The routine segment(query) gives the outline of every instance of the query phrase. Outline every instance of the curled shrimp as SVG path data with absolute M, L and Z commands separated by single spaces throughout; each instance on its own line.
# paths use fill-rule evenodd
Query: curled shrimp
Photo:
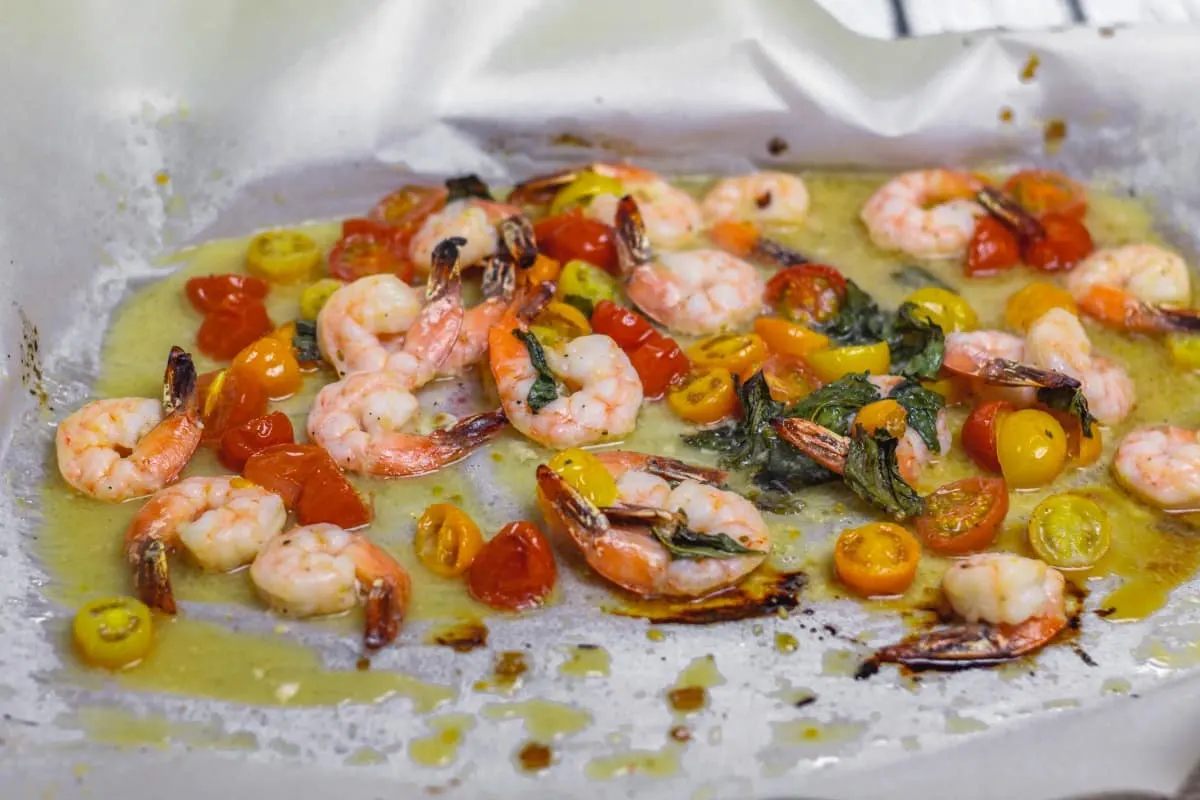
M 510 423 L 522 434 L 548 447 L 563 449 L 621 437 L 634 431 L 643 398 L 642 384 L 628 357 L 610 336 L 592 334 L 570 340 L 561 350 L 542 347 L 528 330 L 528 321 L 553 291 L 552 284 L 544 284 L 537 299 L 512 305 L 501 320 L 489 332 L 489 361 L 504 411 Z M 539 379 L 544 387 L 546 379 L 554 380 L 555 396 L 535 409 L 530 403 L 530 394 Z M 535 349 L 544 365 L 535 364 L 530 350 Z
M 861 217 L 873 242 L 884 250 L 898 250 L 918 258 L 957 258 L 963 255 L 974 232 L 976 217 L 984 213 L 982 207 L 971 198 L 983 185 L 971 174 L 943 169 L 929 169 L 904 173 L 888 181 L 868 199 L 861 212 Z
M 1123 438 L 1117 448 L 1113 462 L 1113 470 L 1119 482 L 1144 501 L 1157 507 L 1173 511 L 1188 511 L 1200 508 L 1200 438 L 1195 430 L 1167 425 L 1136 428 Z
M 309 412 L 307 427 L 310 438 L 326 450 L 345 469 L 359 473 L 387 477 L 413 477 L 438 470 L 465 457 L 503 430 L 506 420 L 502 411 L 479 414 L 462 419 L 450 427 L 424 435 L 403 431 L 420 413 L 419 401 L 412 393 L 406 376 L 387 371 L 354 374 L 322 388 Z
M 162 399 L 134 398 L 113 398 L 91 402 L 71 414 L 58 425 L 56 432 L 57 463 L 64 480 L 75 489 L 93 498 L 110 501 L 122 501 L 150 494 L 172 482 L 186 466 L 200 443 L 202 426 L 196 394 L 196 372 L 190 354 L 174 346 L 167 361 Z
M 488 331 L 503 315 L 513 300 L 516 274 L 515 265 L 507 258 L 492 257 L 484 261 L 482 289 L 484 298 L 482 302 L 465 311 L 461 327 L 453 348 L 438 370 L 438 375 L 450 377 L 461 375 L 469 368 L 481 362 L 486 355 L 488 347 Z
M 318 341 L 323 354 L 342 376 L 356 372 L 387 370 L 407 375 L 414 388 L 433 379 L 455 345 L 464 315 L 458 266 L 458 251 L 463 239 L 448 239 L 439 244 L 434 253 L 435 264 L 426 291 L 426 301 L 423 307 L 418 292 L 394 275 L 382 274 L 366 276 L 338 289 L 323 306 L 317 317 Z
M 1091 413 L 1102 423 L 1115 424 L 1126 418 L 1136 403 L 1136 389 L 1132 380 L 1124 369 L 1110 361 L 1093 355 L 1091 342 L 1078 318 L 1065 309 L 1055 308 L 1048 311 L 1030 325 L 1025 342 L 1026 358 L 1033 366 L 1045 368 L 1079 380 Z
M 461 267 L 465 269 L 480 262 L 497 251 L 501 244 L 498 225 L 504 220 L 522 213 L 514 206 L 477 197 L 467 197 L 447 203 L 443 208 L 426 218 L 409 243 L 409 257 L 418 273 L 427 275 L 435 267 L 434 252 L 439 243 L 450 238 L 461 238 L 465 241 L 460 247 L 459 258 Z
M 202 569 L 215 572 L 226 572 L 250 564 L 268 539 L 281 532 L 288 513 L 279 496 L 238 476 L 221 476 L 217 477 L 190 477 L 155 493 L 139 510 L 126 530 L 124 543 L 125 555 L 133 571 L 135 585 L 139 598 L 149 606 L 169 614 L 176 613 L 176 605 L 170 581 L 167 556 L 182 546 Z
M 940 409 L 935 420 L 936 442 L 936 451 L 932 451 L 916 429 L 906 424 L 904 433 L 900 435 L 896 451 L 898 466 L 902 479 L 911 484 L 916 484 L 924 471 L 936 455 L 942 455 L 948 452 L 952 444 L 952 435 L 944 408 Z M 879 390 L 883 399 L 888 397 L 909 380 L 902 376 L 888 375 L 868 376 L 868 381 Z
M 747 262 L 722 250 L 695 250 L 667 253 L 653 258 L 645 235 L 639 207 L 635 201 L 626 196 L 617 212 L 617 234 L 623 266 L 627 271 L 626 291 L 630 299 L 647 315 L 672 331 L 692 335 L 706 335 L 744 327 L 761 313 L 765 284 L 756 268 Z
M 982 553 L 968 556 L 952 564 L 943 577 L 942 589 L 952 609 L 966 623 L 947 626 L 879 650 L 872 659 L 876 663 L 898 663 L 913 667 L 961 667 L 993 664 L 1013 659 L 1043 647 L 1067 626 L 1065 583 L 1062 573 L 1039 560 L 1003 553 Z
M 730 177 L 719 180 L 707 193 L 701 204 L 702 214 L 709 225 L 725 221 L 764 223 L 801 223 L 807 215 L 810 199 L 806 185 L 800 177 L 780 172 L 764 171 L 741 176 Z
M 652 496 L 652 505 L 621 505 L 599 509 L 543 464 L 537 470 L 538 485 L 552 528 L 565 530 L 582 551 L 589 565 L 605 578 L 634 593 L 645 596 L 700 597 L 733 586 L 762 563 L 770 550 L 770 534 L 761 516 L 749 501 L 738 494 L 687 478 L 670 488 L 664 478 L 643 472 L 639 473 L 651 480 L 664 483 Z M 708 546 L 684 555 L 678 548 L 684 535 L 690 543 L 703 542 Z M 637 497 L 645 498 L 645 487 L 637 487 Z
M 410 599 L 411 583 L 408 573 L 391 555 L 362 535 L 346 531 L 335 525 L 322 523 L 292 529 L 277 535 L 268 541 L 251 564 L 250 576 L 260 596 L 278 613 L 302 618 L 343 613 L 349 610 L 362 598 L 365 605 L 365 646 L 371 649 L 382 647 L 396 638 Z
M 1190 269 L 1181 257 L 1163 248 L 1147 244 L 1135 244 L 1096 251 L 1083 260 L 1066 278 L 1066 286 L 1086 314 L 1109 326 L 1138 332 L 1158 332 L 1176 330 L 1200 330 L 1200 312 L 1187 307 L 1191 305 Z

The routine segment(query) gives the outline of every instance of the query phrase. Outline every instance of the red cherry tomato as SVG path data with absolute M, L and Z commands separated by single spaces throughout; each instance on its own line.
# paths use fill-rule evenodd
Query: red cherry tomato
M 613 227 L 585 217 L 580 209 L 576 208 L 566 212 L 537 222 L 534 227 L 536 242 L 541 253 L 564 264 L 574 259 L 581 259 L 602 268 L 615 275 L 619 273 L 619 267 Z
M 1004 184 L 1003 190 L 1029 213 L 1039 217 L 1045 214 L 1060 214 L 1077 219 L 1082 219 L 1087 210 L 1087 195 L 1082 185 L 1060 172 L 1048 170 L 1023 170 L 1010 177 Z
M 994 540 L 1008 512 L 1009 498 L 1006 482 L 1000 478 L 973 477 L 952 482 L 939 488 L 925 498 L 924 513 L 916 518 L 915 525 L 918 535 L 930 550 L 941 555 L 958 556 L 986 549 Z
M 521 521 L 508 524 L 479 551 L 467 573 L 468 590 L 475 599 L 499 610 L 516 611 L 540 605 L 552 590 L 557 576 L 556 566 L 550 546 L 539 529 L 531 522 Z
M 1023 252 L 1024 262 L 1042 271 L 1049 272 L 1069 271 L 1094 250 L 1094 243 L 1087 229 L 1079 219 L 1065 214 L 1052 213 L 1044 216 L 1039 220 L 1045 231 L 1045 236 L 1028 243 Z
M 246 294 L 235 292 L 222 299 L 214 309 L 208 313 L 197 334 L 197 345 L 201 352 L 217 360 L 231 360 L 244 348 L 271 331 L 274 327 L 261 300 Z
M 343 235 L 331 248 L 328 258 L 330 275 L 343 280 L 352 281 L 365 276 L 384 273 L 395 274 L 406 282 L 412 279 L 413 266 L 405 254 L 407 241 L 392 227 L 371 219 L 354 218 L 343 221 Z
M 973 461 L 982 468 L 999 474 L 1001 468 L 996 448 L 998 424 L 1002 416 L 1013 411 L 1012 405 L 1006 401 L 995 400 L 981 403 L 974 407 L 963 426 L 961 435 L 964 448 Z
M 314 457 L 295 508 L 299 524 L 306 525 L 321 523 L 330 523 L 348 530 L 369 524 L 372 518 L 371 510 L 328 454 L 322 451 L 322 456 Z
M 609 300 L 601 300 L 594 306 L 591 318 L 592 332 L 609 336 L 624 350 L 628 351 L 639 346 L 657 333 L 652 325 L 640 314 L 624 308 Z
M 324 451 L 316 445 L 288 444 L 276 444 L 259 451 L 248 458 L 242 472 L 247 479 L 279 495 L 289 509 L 295 508 L 314 462 L 322 457 Z
M 664 396 L 671 387 L 680 383 L 687 377 L 691 368 L 690 361 L 675 340 L 656 332 L 638 347 L 628 351 L 629 357 L 642 382 L 644 394 L 647 399 L 658 399 Z
M 845 299 L 847 286 L 844 276 L 835 268 L 819 264 L 804 264 L 782 270 L 768 280 L 764 297 L 767 302 L 778 307 L 782 313 L 792 321 L 808 324 L 829 322 L 838 314 Z
M 444 207 L 449 191 L 444 187 L 417 186 L 407 185 L 381 199 L 367 214 L 369 219 L 394 229 L 396 243 L 406 247 L 409 240 L 428 216 Z
M 272 445 L 290 443 L 294 443 L 294 430 L 289 418 L 281 412 L 275 411 L 251 420 L 236 427 L 231 428 L 222 436 L 219 453 L 220 462 L 229 469 L 239 472 L 244 468 L 247 460 L 256 453 Z
M 236 274 L 221 274 L 192 278 L 187 281 L 185 289 L 186 295 L 195 309 L 206 314 L 217 309 L 223 300 L 232 294 L 239 293 L 248 297 L 262 299 L 266 297 L 269 287 L 268 283 L 263 279 L 251 276 Z
M 977 219 L 973 235 L 969 244 L 965 271 L 968 276 L 987 276 L 1007 270 L 1021 262 L 1021 250 L 1017 237 L 1011 230 L 998 220 L 990 216 Z
M 205 444 L 215 446 L 220 443 L 226 432 L 266 413 L 268 400 L 264 389 L 250 374 L 236 368 L 230 368 L 200 375 L 197 382 L 197 394 L 203 415 L 202 419 L 204 426 L 202 440 Z

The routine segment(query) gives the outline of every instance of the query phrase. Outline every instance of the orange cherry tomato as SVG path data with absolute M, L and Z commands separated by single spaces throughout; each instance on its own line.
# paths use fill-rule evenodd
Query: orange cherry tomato
M 974 407 L 963 426 L 961 435 L 964 448 L 973 461 L 983 469 L 996 473 L 1002 472 L 997 452 L 997 432 L 1000 419 L 1005 415 L 1013 411 L 1013 406 L 1006 401 L 994 400 L 981 403 Z
M 764 298 L 767 303 L 774 305 L 790 320 L 804 324 L 827 323 L 839 313 L 847 292 L 847 284 L 843 275 L 833 267 L 819 264 L 805 264 L 782 269 L 767 282 Z
M 862 596 L 871 597 L 902 594 L 913 583 L 920 556 L 920 545 L 916 538 L 904 528 L 893 523 L 877 522 L 841 532 L 835 547 L 834 563 L 837 576 L 850 590 Z
M 1053 213 L 1060 214 L 1077 219 L 1082 219 L 1087 209 L 1087 196 L 1084 187 L 1076 181 L 1057 171 L 1032 169 L 1021 171 L 1008 178 L 1003 187 L 1004 191 L 1029 213 L 1036 216 Z
M 523 284 L 527 286 L 535 287 L 544 282 L 553 282 L 557 281 L 562 270 L 562 262 L 556 260 L 539 253 L 534 262 L 528 269 L 518 271 L 518 277 Z
M 719 334 L 700 341 L 687 348 L 686 355 L 693 366 L 698 369 L 713 367 L 723 367 L 744 380 L 756 373 L 769 354 L 765 341 L 756 334 Z
M 186 295 L 194 308 L 206 314 L 217 309 L 223 300 L 232 294 L 239 293 L 252 298 L 264 299 L 267 295 L 270 286 L 265 280 L 256 277 L 238 274 L 220 274 L 193 278 L 187 281 L 185 289 Z
M 272 330 L 273 326 L 261 299 L 239 292 L 225 296 L 212 311 L 208 312 L 197 334 L 197 347 L 205 354 L 217 360 L 229 360 L 235 357 L 243 348 Z
M 315 457 L 311 463 L 310 471 L 305 480 L 295 509 L 298 523 L 302 525 L 329 523 L 348 530 L 370 524 L 372 517 L 371 510 L 328 454 L 322 450 L 323 457 Z
M 1039 219 L 1046 235 L 1031 242 L 1024 248 L 1023 257 L 1026 263 L 1044 272 L 1069 271 L 1094 250 L 1094 243 L 1087 229 L 1079 219 L 1063 214 L 1051 213 Z
M 709 237 L 722 249 L 740 258 L 748 258 L 753 252 L 760 238 L 758 228 L 750 221 L 741 221 L 723 220 L 714 224 L 708 233 Z
M 907 429 L 907 411 L 894 399 L 886 398 L 868 404 L 860 409 L 854 417 L 854 427 L 861 427 L 869 433 L 874 433 L 880 430 L 884 430 L 894 438 L 901 438 Z
M 925 512 L 915 520 L 916 530 L 924 544 L 932 551 L 941 555 L 956 556 L 984 550 L 994 541 L 1009 509 L 1009 496 L 1006 483 L 1002 478 L 970 477 L 943 486 L 925 497 Z
M 620 306 L 610 300 L 602 299 L 594 305 L 590 322 L 594 333 L 606 335 L 613 339 L 619 347 L 627 352 L 641 345 L 657 333 L 654 327 L 640 314 Z
M 510 611 L 516 611 L 541 605 L 552 590 L 557 576 L 556 564 L 549 544 L 537 526 L 528 521 L 512 522 L 503 527 L 498 534 L 485 544 L 472 563 L 467 573 L 468 590 L 475 599 L 495 609 Z
M 615 232 L 612 227 L 596 220 L 585 217 L 578 207 L 564 213 L 541 220 L 535 224 L 534 230 L 539 252 L 563 264 L 575 259 L 581 259 L 597 266 L 615 275 L 620 274 L 615 239 Z
M 690 362 L 674 339 L 655 332 L 652 337 L 628 353 L 632 365 L 637 372 L 642 383 L 645 397 L 652 400 L 662 398 L 671 387 L 680 383 L 685 379 L 691 368 Z
M 326 454 L 319 446 L 304 444 L 276 444 L 263 449 L 249 456 L 241 472 L 247 479 L 280 496 L 289 509 L 295 509 L 314 462 Z
M 468 569 L 484 545 L 480 529 L 468 515 L 457 507 L 447 504 L 432 504 L 426 508 L 418 522 L 413 544 L 415 552 L 423 565 L 439 576 L 450 578 L 458 576 Z
M 828 337 L 812 330 L 801 324 L 793 323 L 781 318 L 771 317 L 759 317 L 754 324 L 755 332 L 764 342 L 772 354 L 802 358 L 812 352 L 829 347 L 830 341 Z
M 772 355 L 763 363 L 762 372 L 771 397 L 778 402 L 791 403 L 806 397 L 823 384 L 804 360 L 780 355 Z
M 398 246 L 405 247 L 427 217 L 441 209 L 445 205 L 449 191 L 444 187 L 406 185 L 384 197 L 368 212 L 367 218 L 395 230 L 393 241 Z
M 201 441 L 208 445 L 218 445 L 226 432 L 266 413 L 268 400 L 264 390 L 255 378 L 232 367 L 200 375 L 197 382 L 197 391 L 200 402 L 204 427 Z
M 290 342 L 286 343 L 276 336 L 272 334 L 257 340 L 237 354 L 232 365 L 244 374 L 249 375 L 259 382 L 270 399 L 279 400 L 295 394 L 303 385 L 303 377 Z
M 278 410 L 256 418 L 230 429 L 222 436 L 218 456 L 223 465 L 236 472 L 241 472 L 250 457 L 269 446 L 294 442 L 294 429 L 287 415 Z
M 968 246 L 967 260 L 965 271 L 968 276 L 981 277 L 995 274 L 1012 268 L 1021 262 L 1021 248 L 1016 235 L 1006 226 L 995 218 L 988 216 L 976 220 L 974 232 Z
M 713 367 L 694 371 L 681 384 L 670 391 L 667 396 L 668 406 L 683 420 L 699 424 L 709 424 L 731 416 L 734 412 L 738 402 L 733 377 L 729 370 L 722 367 Z
M 399 238 L 395 229 L 370 219 L 350 219 L 343 222 L 343 235 L 332 247 L 328 257 L 329 271 L 333 277 L 348 281 L 352 281 L 368 275 L 390 273 L 407 282 L 413 277 L 413 265 L 406 255 L 406 246 Z

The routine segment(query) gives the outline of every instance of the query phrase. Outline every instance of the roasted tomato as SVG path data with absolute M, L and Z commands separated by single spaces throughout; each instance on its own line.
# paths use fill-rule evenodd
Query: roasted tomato
M 1087 209 L 1087 195 L 1083 186 L 1060 172 L 1047 170 L 1023 170 L 1010 177 L 1004 184 L 1004 191 L 1029 213 L 1038 217 L 1051 213 L 1060 214 L 1077 219 L 1082 219 Z
M 593 264 L 614 275 L 620 274 L 613 227 L 586 217 L 579 208 L 574 208 L 564 213 L 541 220 L 535 224 L 535 236 L 540 252 L 562 264 L 577 259 Z
M 303 444 L 278 444 L 270 446 L 251 455 L 244 464 L 242 473 L 249 480 L 279 495 L 289 509 L 295 509 L 314 462 L 327 454 L 319 446 Z
M 847 285 L 844 276 L 833 267 L 817 264 L 805 264 L 783 269 L 768 281 L 763 299 L 777 307 L 787 319 L 807 325 L 828 323 L 838 314 L 845 300 Z
M 758 334 L 719 334 L 699 341 L 688 348 L 686 354 L 693 367 L 699 369 L 714 367 L 721 367 L 745 380 L 758 371 L 770 353 L 765 342 Z
M 1021 262 L 1021 248 L 1017 236 L 1007 227 L 997 219 L 989 216 L 976 219 L 974 232 L 968 246 L 967 261 L 965 271 L 968 276 L 981 277 L 995 274 L 1016 267 Z
M 302 525 L 329 523 L 348 530 L 364 526 L 370 523 L 372 516 L 370 508 L 327 453 L 321 450 L 323 457 L 314 458 L 295 507 L 298 523 Z
M 223 300 L 234 294 L 241 294 L 251 298 L 263 299 L 268 295 L 269 286 L 266 281 L 255 277 L 237 274 L 219 274 L 193 278 L 187 280 L 185 292 L 192 306 L 202 313 L 206 314 L 217 309 Z
M 458 576 L 467 570 L 483 546 L 484 542 L 479 528 L 467 514 L 457 507 L 447 504 L 432 504 L 426 508 L 418 522 L 413 544 L 417 557 L 426 568 L 440 576 L 449 578 Z
M 300 296 L 300 318 L 314 321 L 325 304 L 334 293 L 347 284 L 343 281 L 332 278 L 323 278 L 305 287 Z
M 845 530 L 839 537 L 835 546 L 834 563 L 837 576 L 854 593 L 868 597 L 903 594 L 913 582 L 920 556 L 920 546 L 916 538 L 903 527 L 891 523 L 875 522 L 858 528 Z
M 349 282 L 365 276 L 384 273 L 393 274 L 406 282 L 412 279 L 414 270 L 411 261 L 407 258 L 405 245 L 399 240 L 395 229 L 369 219 L 348 219 L 343 224 L 343 235 L 331 248 L 328 258 L 330 275 Z
M 652 337 L 628 353 L 631 363 L 637 372 L 642 383 L 645 397 L 652 400 L 662 398 L 669 389 L 683 381 L 691 370 L 690 361 L 673 338 L 656 333 Z
M 1005 305 L 1005 320 L 1009 326 L 1023 334 L 1027 331 L 1031 324 L 1053 308 L 1062 308 L 1078 316 L 1078 308 L 1071 294 L 1058 286 L 1042 281 L 1034 281 L 1011 295 Z
M 303 385 L 303 377 L 291 343 L 273 335 L 267 335 L 251 344 L 238 353 L 233 362 L 233 368 L 254 378 L 272 400 L 279 400 L 295 394 Z
M 942 555 L 957 556 L 984 550 L 994 541 L 1008 512 L 1009 498 L 1007 487 L 1002 478 L 972 477 L 952 482 L 939 488 L 925 498 L 925 512 L 914 520 L 918 536 L 931 551 Z
M 1111 543 L 1111 524 L 1107 512 L 1091 498 L 1071 494 L 1061 494 L 1045 498 L 1033 511 L 1029 519 L 1028 535 L 1031 546 L 1039 558 L 1054 567 L 1061 569 L 1086 569 L 1095 565 L 1107 552 Z
M 303 233 L 293 230 L 279 230 L 260 233 L 251 239 L 246 256 L 246 268 L 252 273 L 277 283 L 295 283 L 311 279 L 320 261 L 320 253 L 314 241 Z
M 566 263 L 558 276 L 557 291 L 564 301 L 571 304 L 590 316 L 596 305 L 603 300 L 614 301 L 620 296 L 620 287 L 616 279 L 603 270 L 585 261 L 577 259 Z
M 772 354 L 763 365 L 762 373 L 770 394 L 774 400 L 785 403 L 791 403 L 806 397 L 823 384 L 804 360 L 798 358 Z
M 794 357 L 803 357 L 812 352 L 827 348 L 831 340 L 825 335 L 815 332 L 803 325 L 774 317 L 759 317 L 754 324 L 756 334 L 763 340 L 771 354 Z
M 901 438 L 907 429 L 907 410 L 895 400 L 890 398 L 886 398 L 868 404 L 860 409 L 854 417 L 854 427 L 861 427 L 869 433 L 875 433 L 881 430 L 885 431 L 894 438 Z
M 449 191 L 443 187 L 434 187 L 407 185 L 381 199 L 368 213 L 368 219 L 382 224 L 393 229 L 393 240 L 398 246 L 405 247 L 427 217 L 444 207 Z
M 138 663 L 148 654 L 153 643 L 153 629 L 150 609 L 143 603 L 131 597 L 112 597 L 89 602 L 76 613 L 72 628 L 73 640 L 81 658 L 90 665 L 113 669 L 119 669 Z
M 655 328 L 640 314 L 620 306 L 610 300 L 602 299 L 595 304 L 591 318 L 592 329 L 596 333 L 608 336 L 614 340 L 618 346 L 627 352 L 639 346 L 657 333 Z
M 831 383 L 848 374 L 867 372 L 873 375 L 887 374 L 890 366 L 890 348 L 887 342 L 878 342 L 873 344 L 851 345 L 812 352 L 805 357 L 808 364 L 819 379 L 825 383 Z
M 234 358 L 242 349 L 271 331 L 274 327 L 260 298 L 241 293 L 233 293 L 223 298 L 213 310 L 208 312 L 197 334 L 197 347 L 205 354 L 217 360 L 229 360 Z
M 1015 488 L 1034 488 L 1047 485 L 1059 475 L 1065 465 L 1067 456 L 1067 436 L 1059 422 L 1048 413 L 1035 409 L 1022 409 L 1003 416 L 996 427 L 996 453 L 1005 479 Z
M 1079 219 L 1062 214 L 1047 214 L 1039 220 L 1045 231 L 1045 235 L 1028 243 L 1023 251 L 1024 261 L 1031 266 L 1046 272 L 1069 271 L 1094 250 L 1094 243 L 1087 229 Z
M 961 435 L 964 448 L 973 461 L 983 469 L 996 473 L 1000 472 L 1001 468 L 996 449 L 998 421 L 1005 415 L 1013 411 L 1012 405 L 1005 401 L 994 400 L 981 403 L 974 407 L 963 426 Z
M 232 471 L 241 472 L 250 457 L 272 445 L 294 443 L 294 429 L 287 415 L 278 410 L 256 418 L 226 431 L 220 441 L 219 458 L 222 464 Z
M 204 427 L 202 440 L 205 444 L 216 445 L 221 441 L 226 432 L 266 413 L 268 401 L 264 388 L 251 376 L 231 367 L 226 369 L 208 373 L 200 376 L 197 382 L 197 395 L 200 402 Z
M 678 386 L 670 390 L 667 396 L 668 406 L 683 420 L 699 424 L 707 424 L 719 421 L 734 414 L 738 402 L 733 377 L 729 370 L 722 367 L 714 367 L 695 370 Z
M 557 576 L 556 564 L 550 547 L 541 531 L 531 522 L 521 521 L 508 524 L 482 548 L 467 571 L 468 589 L 475 599 L 493 608 L 508 611 L 517 611 L 541 605 L 552 590 Z
M 590 452 L 577 448 L 570 448 L 557 453 L 548 464 L 549 468 L 559 475 L 564 481 L 594 505 L 601 507 L 611 505 L 616 502 L 618 494 L 616 482 L 611 473 L 597 457 Z
M 974 330 L 978 325 L 978 319 L 975 311 L 965 299 L 957 293 L 936 287 L 927 287 L 918 290 L 907 297 L 904 302 L 917 306 L 914 316 L 937 325 L 946 333 L 960 332 Z

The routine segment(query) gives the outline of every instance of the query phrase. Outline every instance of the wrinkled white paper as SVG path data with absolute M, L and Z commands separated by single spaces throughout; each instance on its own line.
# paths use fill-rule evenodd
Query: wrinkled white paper
M 1179 589 L 1169 609 L 1144 623 L 1088 629 L 1083 641 L 1100 666 L 1088 668 L 1066 647 L 1044 653 L 1036 675 L 1008 678 L 993 671 L 929 678 L 913 693 L 892 673 L 864 683 L 822 673 L 822 658 L 838 645 L 806 636 L 797 654 L 779 655 L 746 624 L 682 629 L 649 649 L 638 626 L 573 601 L 537 617 L 492 625 L 494 650 L 534 643 L 535 666 L 520 697 L 544 697 L 588 708 L 596 724 L 556 746 L 560 762 L 535 782 L 513 770 L 511 753 L 525 737 L 514 724 L 480 720 L 452 768 L 420 769 L 404 755 L 404 743 L 429 731 L 405 700 L 333 709 L 251 709 L 230 704 L 86 690 L 59 679 L 55 641 L 69 613 L 42 600 L 30 540 L 38 529 L 37 491 L 55 421 L 86 398 L 109 311 L 137 282 L 152 278 L 154 257 L 185 244 L 273 225 L 356 212 L 403 180 L 401 170 L 437 177 L 472 171 L 499 185 L 565 163 L 624 157 L 660 170 L 731 172 L 759 165 L 888 167 L 986 162 L 1048 163 L 1153 198 L 1169 240 L 1193 255 L 1198 216 L 1195 77 L 1200 70 L 1200 34 L 1187 28 L 955 37 L 888 43 L 857 38 L 811 4 L 746 0 L 430 2 L 81 2 L 10 8 L 0 29 L 0 86 L 7 122 L 0 130 L 0 271 L 10 304 L 0 318 L 5 487 L 0 494 L 0 700 L 4 782 L 18 797 L 57 784 L 59 798 L 86 790 L 95 796 L 174 797 L 400 796 L 434 785 L 460 797 L 595 795 L 787 796 L 1053 797 L 1091 789 L 1173 789 L 1197 756 L 1196 680 L 1150 667 L 1138 651 L 1149 640 L 1189 644 L 1198 638 L 1197 586 Z M 713 652 L 729 682 L 716 689 L 674 778 L 632 776 L 605 785 L 584 777 L 588 760 L 628 747 L 658 750 L 671 723 L 660 693 L 684 663 Z M 261 747 L 252 753 L 106 752 L 64 722 L 73 706 L 100 703 L 253 733 Z M 456 657 L 424 647 L 415 626 L 375 664 L 461 688 L 452 710 L 474 711 L 493 698 L 471 693 L 470 683 L 487 670 L 488 652 Z M 614 655 L 614 677 L 568 685 L 556 676 L 557 644 L 598 641 Z M 772 744 L 772 725 L 803 717 L 862 728 L 849 742 L 782 750 Z M 53 413 L 38 411 L 22 379 L 29 326 L 36 326 Z M 822 609 L 816 618 L 887 637 L 898 632 L 850 606 Z M 820 700 L 801 712 L 772 696 L 785 682 L 814 689 Z M 1057 157 L 1043 154 L 1043 123 L 1065 119 L 1069 137 Z M 346 755 L 364 745 L 391 753 L 383 765 L 346 767 Z M 1104 681 L 1127 679 L 1141 699 L 1102 696 Z M 332 666 L 348 667 L 353 654 L 316 640 Z M 960 736 L 954 714 L 982 721 L 988 729 Z M 1033 53 L 1041 63 L 1033 82 L 1020 77 Z M 266 626 L 266 615 L 246 610 L 241 624 Z M 778 158 L 766 152 L 773 136 L 789 144 Z M 78 783 L 69 770 L 79 762 L 93 767 Z M 1181 409 L 1181 425 L 1200 418 L 1194 409 Z

